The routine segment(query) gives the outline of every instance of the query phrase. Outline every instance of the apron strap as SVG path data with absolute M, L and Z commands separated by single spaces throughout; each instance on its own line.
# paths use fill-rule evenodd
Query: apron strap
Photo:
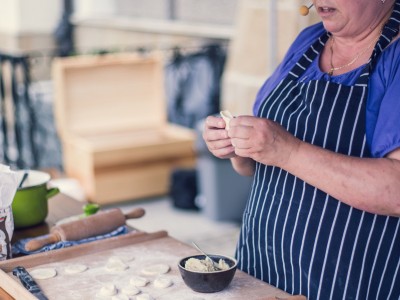
M 319 54 L 321 52 L 330 36 L 329 32 L 325 32 L 321 37 L 314 42 L 310 47 L 302 56 L 299 60 L 294 66 L 289 73 L 287 77 L 288 78 L 292 80 L 297 80 L 301 75 L 309 66 L 312 62 Z

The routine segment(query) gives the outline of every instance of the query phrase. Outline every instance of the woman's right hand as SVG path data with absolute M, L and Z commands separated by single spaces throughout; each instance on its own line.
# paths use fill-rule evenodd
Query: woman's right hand
M 224 120 L 221 117 L 210 116 L 206 118 L 204 127 L 203 132 L 203 138 L 210 152 L 215 156 L 221 159 L 231 159 L 232 165 L 236 172 L 244 176 L 252 176 L 254 173 L 254 168 L 255 162 L 250 158 L 237 156 L 235 153 L 235 149 L 232 144 L 231 139 L 228 135 L 228 132 L 225 128 L 226 125 Z
M 235 157 L 235 150 L 228 135 L 227 129 L 225 131 L 225 122 L 221 117 L 210 116 L 206 118 L 203 131 L 203 138 L 210 152 L 215 156 L 221 159 L 226 159 Z

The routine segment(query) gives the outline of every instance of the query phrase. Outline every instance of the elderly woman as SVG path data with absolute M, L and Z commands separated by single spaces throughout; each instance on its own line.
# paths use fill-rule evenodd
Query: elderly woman
M 255 176 L 244 216 L 237 251 L 239 266 L 243 271 L 293 294 L 306 295 L 308 299 L 400 299 L 400 41 L 399 36 L 400 14 L 400 0 L 314 0 L 313 5 L 323 21 L 304 30 L 294 42 L 281 64 L 259 91 L 254 107 L 254 116 L 238 116 L 230 121 L 229 131 L 223 119 L 211 116 L 207 118 L 203 136 L 211 152 L 218 158 L 230 158 L 234 168 L 239 174 Z

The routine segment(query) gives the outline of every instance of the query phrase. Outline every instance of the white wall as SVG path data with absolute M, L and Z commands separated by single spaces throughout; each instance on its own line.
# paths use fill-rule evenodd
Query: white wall
M 1 13 L 0 16 L 0 31 L 3 32 L 16 32 L 18 27 L 18 0 L 0 0 Z
M 74 14 L 79 17 L 107 16 L 114 15 L 116 7 L 114 0 L 74 0 Z
M 53 32 L 58 22 L 61 17 L 63 5 L 62 0 L 0 0 L 0 32 L 9 34 L 32 33 L 48 33 Z

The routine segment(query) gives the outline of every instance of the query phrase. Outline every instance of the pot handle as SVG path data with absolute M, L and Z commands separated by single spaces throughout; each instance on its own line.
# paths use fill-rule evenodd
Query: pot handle
M 47 190 L 46 197 L 48 199 L 56 195 L 60 192 L 59 188 L 55 187 L 53 188 L 51 188 Z

